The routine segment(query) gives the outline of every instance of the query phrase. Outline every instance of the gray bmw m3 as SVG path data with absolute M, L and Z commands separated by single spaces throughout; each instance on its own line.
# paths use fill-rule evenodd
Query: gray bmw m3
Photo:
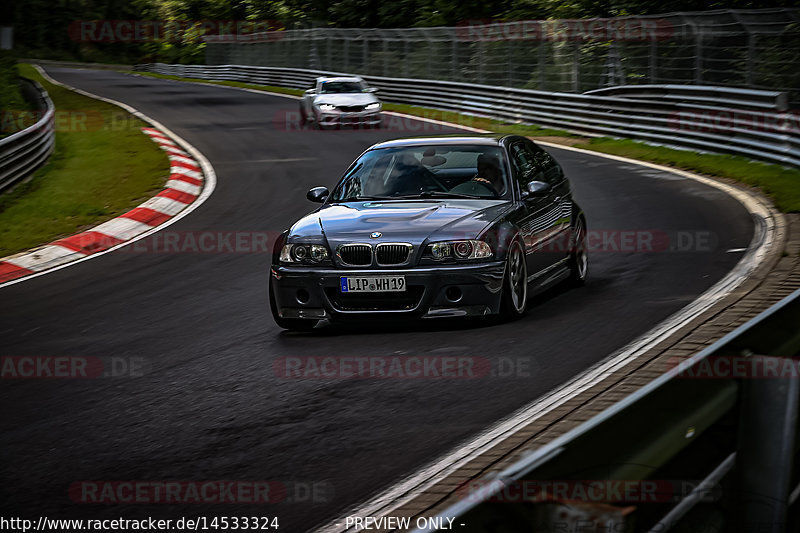
M 306 194 L 309 200 L 323 204 L 280 235 L 274 246 L 270 275 L 270 306 L 277 325 L 288 330 L 310 330 L 323 320 L 337 321 L 358 318 L 420 318 L 502 316 L 512 319 L 524 315 L 529 296 L 561 281 L 583 284 L 588 270 L 585 215 L 573 199 L 569 182 L 560 165 L 543 149 L 524 136 L 432 137 L 395 140 L 376 144 L 359 156 L 332 190 L 317 186 Z

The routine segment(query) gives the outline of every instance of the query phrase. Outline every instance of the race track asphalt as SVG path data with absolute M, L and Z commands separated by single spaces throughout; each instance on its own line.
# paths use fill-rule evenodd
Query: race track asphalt
M 0 290 L 0 356 L 96 357 L 122 365 L 142 361 L 144 375 L 85 379 L 0 379 L 3 413 L 0 435 L 2 516 L 109 518 L 204 516 L 279 516 L 282 531 L 305 531 L 337 515 L 609 355 L 689 303 L 732 269 L 742 254 L 727 251 L 748 246 L 754 226 L 746 210 L 722 192 L 675 175 L 560 149 L 551 149 L 568 174 L 593 232 L 611 248 L 616 232 L 639 230 L 680 237 L 688 250 L 651 252 L 592 250 L 589 282 L 581 289 L 560 289 L 536 300 L 525 318 L 514 323 L 478 325 L 459 322 L 324 328 L 311 334 L 286 334 L 272 322 L 267 301 L 269 254 L 223 249 L 213 254 L 127 248 Z M 206 155 L 217 172 L 218 186 L 208 202 L 164 231 L 180 236 L 222 232 L 277 234 L 313 207 L 304 197 L 310 186 L 333 185 L 352 160 L 373 142 L 403 136 L 451 131 L 405 119 L 382 131 L 313 131 L 298 129 L 292 120 L 298 104 L 291 99 L 220 88 L 131 76 L 115 72 L 48 68 L 58 81 L 135 106 L 177 133 Z M 74 504 L 67 493 L 72 483 L 89 480 L 271 480 L 289 488 L 283 501 L 269 505 Z M 285 378 L 273 365 L 283 357 L 326 356 L 452 356 L 489 358 L 498 375 L 469 379 L 385 379 Z M 317 488 L 316 496 L 306 496 L 307 487 Z

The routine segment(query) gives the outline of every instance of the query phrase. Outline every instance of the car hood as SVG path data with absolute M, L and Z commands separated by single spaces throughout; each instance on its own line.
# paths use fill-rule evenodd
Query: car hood
M 323 94 L 315 96 L 314 103 L 317 105 L 324 103 L 339 106 L 346 106 L 367 105 L 367 104 L 380 101 L 373 93 L 344 93 L 342 94 Z
M 449 200 L 443 201 L 421 201 L 355 202 L 327 205 L 297 222 L 290 232 L 289 241 L 301 240 L 327 242 L 333 250 L 340 244 L 362 242 L 405 242 L 413 244 L 417 247 L 429 240 L 474 239 L 509 207 L 509 202 L 504 200 Z M 380 233 L 381 237 L 371 238 L 372 233 Z

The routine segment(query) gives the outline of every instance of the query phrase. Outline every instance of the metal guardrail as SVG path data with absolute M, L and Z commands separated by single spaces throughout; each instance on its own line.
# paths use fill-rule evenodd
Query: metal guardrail
M 786 95 L 780 92 L 730 88 L 662 85 L 613 88 L 618 94 L 582 94 L 560 93 L 443 81 L 364 76 L 368 82 L 381 90 L 381 96 L 385 101 L 447 110 L 512 122 L 530 123 L 586 135 L 631 138 L 668 146 L 711 152 L 732 154 L 788 166 L 800 166 L 800 120 L 797 115 L 785 110 Z M 342 73 L 302 69 L 232 65 L 185 65 L 145 64 L 136 66 L 135 70 L 210 80 L 229 80 L 293 88 L 309 88 L 315 77 Z
M 604 88 L 588 91 L 584 93 L 589 95 L 655 99 L 676 102 L 683 102 L 688 101 L 716 106 L 737 109 L 777 112 L 787 111 L 789 107 L 787 92 L 711 86 L 687 85 L 670 85 L 630 85 Z
M 40 101 L 40 108 L 41 118 L 34 124 L 25 129 L 0 140 L 0 192 L 4 191 L 29 175 L 46 161 L 53 150 L 55 142 L 55 108 L 47 93 L 38 83 L 31 82 Z
M 633 532 L 702 531 L 790 531 L 800 526 L 800 425 L 800 290 L 688 359 L 673 361 L 662 376 L 605 411 L 491 477 L 477 480 L 456 489 L 460 500 L 415 532 L 449 529 L 452 520 L 462 532 L 575 531 Z M 770 134 L 734 127 L 727 133 L 677 132 L 667 126 L 672 114 L 683 111 L 751 114 L 766 111 L 779 118 L 785 109 L 782 93 L 693 86 L 647 86 L 614 88 L 611 95 L 551 93 L 437 81 L 366 77 L 371 84 L 380 88 L 386 100 L 564 128 L 585 133 L 631 137 L 712 151 L 736 153 L 780 163 L 800 164 L 800 139 L 796 133 Z M 191 66 L 154 64 L 137 66 L 137 70 L 195 78 L 238 81 L 294 88 L 309 88 L 316 76 L 336 73 L 299 69 L 235 66 Z M 591 496 L 599 483 L 600 498 Z
M 800 289 L 777 304 L 687 360 L 671 365 L 664 375 L 593 418 L 522 459 L 495 476 L 460 487 L 461 500 L 440 514 L 439 518 L 454 518 L 460 532 L 553 531 L 611 531 L 615 532 L 718 531 L 777 532 L 797 530 L 799 523 L 800 468 L 798 415 L 800 399 Z M 609 487 L 616 484 L 625 487 L 616 498 Z M 598 498 L 591 497 L 599 482 L 604 493 Z M 436 527 L 416 531 L 435 531 Z

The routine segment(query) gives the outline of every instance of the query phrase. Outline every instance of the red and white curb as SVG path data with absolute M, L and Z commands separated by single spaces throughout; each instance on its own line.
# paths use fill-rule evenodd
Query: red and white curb
M 64 238 L 33 250 L 0 259 L 0 284 L 48 270 L 124 244 L 159 227 L 183 211 L 197 200 L 204 188 L 204 174 L 201 164 L 160 129 L 149 127 L 141 130 L 167 152 L 170 163 L 170 175 L 165 189 L 149 200 L 128 212 L 81 233 Z

